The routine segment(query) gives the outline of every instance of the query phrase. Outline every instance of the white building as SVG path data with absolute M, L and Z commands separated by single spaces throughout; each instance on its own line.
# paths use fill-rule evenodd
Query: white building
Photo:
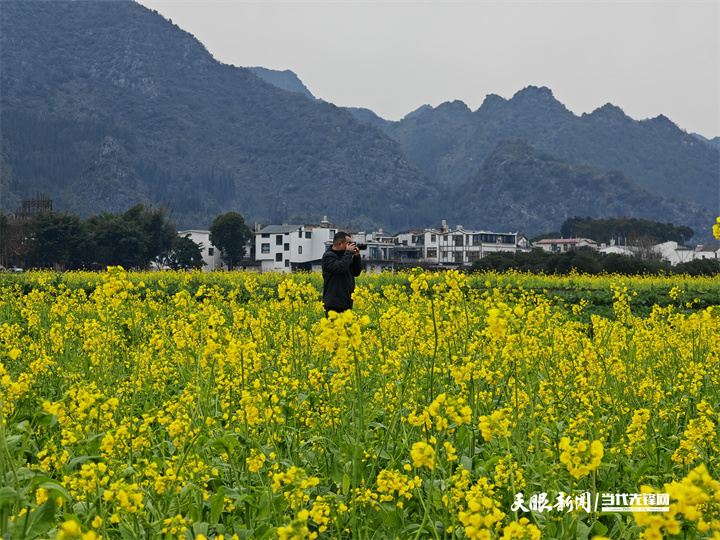
M 336 231 L 347 232 L 356 243 L 367 245 L 361 252 L 364 271 L 377 272 L 394 269 L 397 264 L 420 263 L 447 267 L 468 266 L 490 253 L 526 251 L 530 249 L 526 238 L 515 233 L 500 233 L 481 230 L 466 230 L 459 225 L 451 231 L 444 220 L 440 229 L 424 229 L 399 233 L 394 237 L 380 230 L 370 233 L 362 232 L 354 233 L 348 229 L 329 225 L 326 219 L 319 225 L 269 225 L 255 233 L 256 260 L 261 262 L 261 270 L 287 272 L 297 269 L 312 271 L 321 270 L 322 255 L 330 246 Z
M 179 231 L 177 234 L 181 237 L 189 236 L 192 241 L 199 244 L 205 265 L 202 271 L 211 271 L 221 269 L 223 268 L 223 264 L 220 251 L 210 242 L 210 230 L 186 230 L 184 231 Z
M 659 258 L 673 266 L 699 259 L 709 259 L 720 260 L 720 246 L 714 245 L 699 245 L 694 248 L 680 245 L 674 241 L 668 241 L 660 244 L 653 245 L 650 249 L 658 254 Z M 638 248 L 635 246 L 624 246 L 612 245 L 601 249 L 600 252 L 606 254 L 615 253 L 630 256 L 638 256 Z
M 588 247 L 597 250 L 601 248 L 600 244 L 593 240 L 584 238 L 572 238 L 568 239 L 544 239 L 534 243 L 534 247 L 537 247 L 549 252 L 565 252 L 584 247 Z
M 694 259 L 709 259 L 720 260 L 720 245 L 699 245 L 695 247 L 694 254 Z
M 452 266 L 469 265 L 491 253 L 524 251 L 528 249 L 519 244 L 519 237 L 517 232 L 500 233 L 482 230 L 466 230 L 459 224 L 454 230 L 449 229 L 443 220 L 442 228 L 438 229 L 430 229 L 418 231 L 414 236 L 414 243 L 420 251 L 418 256 L 421 260 L 443 266 Z
M 338 230 L 352 234 L 349 229 L 330 225 L 325 218 L 320 225 L 268 225 L 255 233 L 255 259 L 261 263 L 261 271 L 289 272 L 293 270 L 302 270 L 313 271 L 320 270 L 322 255 L 332 243 L 334 236 Z

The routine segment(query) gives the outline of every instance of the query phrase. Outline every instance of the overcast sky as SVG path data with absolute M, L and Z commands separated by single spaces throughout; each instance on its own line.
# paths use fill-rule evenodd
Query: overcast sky
M 467 1 L 463 2 L 377 1 L 281 1 L 140 0 L 141 4 L 156 10 L 199 39 L 218 61 L 239 66 L 258 66 L 295 72 L 315 96 L 340 106 L 366 107 L 388 120 L 398 120 L 423 104 L 435 106 L 446 101 L 460 100 L 476 111 L 488 93 L 508 98 L 528 85 L 547 86 L 568 109 L 579 115 L 611 102 L 637 121 L 663 114 L 683 129 L 710 138 L 720 135 L 720 0 L 670 2 L 648 1 Z

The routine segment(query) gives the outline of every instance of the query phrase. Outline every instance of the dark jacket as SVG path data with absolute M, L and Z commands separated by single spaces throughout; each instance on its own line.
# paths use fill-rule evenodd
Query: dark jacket
M 355 287 L 354 277 L 361 273 L 361 262 L 360 257 L 355 257 L 351 251 L 337 251 L 330 249 L 323 254 L 322 261 L 322 271 L 324 280 L 323 297 L 323 302 L 326 310 L 344 311 L 353 307 L 352 295 Z

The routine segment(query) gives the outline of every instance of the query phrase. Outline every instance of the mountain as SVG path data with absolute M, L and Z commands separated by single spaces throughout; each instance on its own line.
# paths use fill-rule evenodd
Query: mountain
M 461 223 L 472 222 L 475 216 L 481 216 L 487 229 L 502 231 L 522 231 L 532 235 L 559 230 L 558 224 L 573 216 L 592 216 L 598 219 L 624 216 L 648 219 L 662 217 L 662 223 L 687 224 L 699 234 L 713 219 L 713 214 L 709 210 L 689 201 L 669 200 L 650 193 L 619 171 L 604 173 L 587 164 L 573 164 L 532 147 L 526 140 L 502 140 L 486 159 L 478 171 L 453 191 L 453 199 L 457 201 L 456 214 Z
M 11 213 L 16 207 L 5 207 L 39 191 L 53 199 L 55 210 L 70 210 L 86 216 L 104 211 L 123 211 L 138 202 L 167 204 L 181 228 L 207 228 L 216 214 L 232 210 L 242 213 L 249 222 L 318 221 L 324 215 L 339 223 L 361 218 L 366 222 L 393 229 L 424 225 L 433 216 L 428 210 L 438 188 L 409 163 L 396 142 L 376 128 L 359 121 L 344 109 L 274 87 L 247 69 L 221 64 L 192 36 L 149 9 L 129 0 L 68 2 L 3 0 L 0 22 L 1 71 L 0 94 L 1 150 L 3 210 Z
M 715 137 L 712 139 L 708 139 L 705 137 L 699 134 L 695 133 L 691 134 L 699 140 L 715 148 L 720 148 L 720 136 Z
M 701 239 L 716 215 L 720 151 L 681 131 L 664 116 L 638 123 L 610 104 L 579 118 L 565 108 L 547 88 L 527 87 L 508 100 L 491 94 L 476 112 L 459 101 L 418 109 L 398 122 L 386 121 L 367 109 L 347 110 L 313 98 L 294 73 L 219 64 L 195 38 L 154 12 L 130 0 L 76 2 L 2 0 L 0 23 L 0 206 L 6 214 L 16 210 L 21 200 L 41 192 L 53 200 L 55 210 L 78 212 L 84 217 L 104 211 L 121 212 L 138 203 L 167 205 L 181 228 L 207 228 L 218 213 L 240 211 L 249 223 L 317 222 L 324 214 L 332 221 L 363 229 L 381 227 L 392 230 L 431 226 L 443 219 L 472 228 L 515 230 L 530 236 L 559 228 L 566 217 L 579 215 L 597 218 L 627 215 L 693 227 Z
M 393 122 L 383 119 L 371 110 L 366 108 L 361 108 L 345 107 L 354 117 L 362 122 L 369 124 L 381 129 L 387 128 Z
M 642 121 L 632 120 L 618 107 L 608 104 L 587 115 L 576 116 L 557 100 L 549 89 L 530 86 L 518 92 L 509 101 L 497 95 L 488 95 L 480 108 L 473 112 L 462 102 L 447 103 L 384 126 L 386 133 L 399 142 L 409 159 L 427 175 L 447 186 L 456 186 L 475 173 L 501 140 L 514 138 L 526 140 L 538 149 L 570 162 L 591 164 L 603 173 L 618 169 L 654 195 L 688 200 L 717 208 L 720 179 L 720 152 L 681 130 L 664 116 Z
M 279 71 L 261 67 L 248 67 L 247 69 L 270 84 L 287 91 L 300 93 L 305 95 L 312 100 L 317 100 L 302 82 L 295 73 L 289 70 Z

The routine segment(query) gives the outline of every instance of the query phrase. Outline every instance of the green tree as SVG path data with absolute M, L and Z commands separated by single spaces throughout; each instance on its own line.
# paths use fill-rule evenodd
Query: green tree
M 195 243 L 190 237 L 190 233 L 182 237 L 178 235 L 174 238 L 172 248 L 165 260 L 167 265 L 174 270 L 189 268 L 199 269 L 206 265 L 202 255 L 202 244 Z
M 128 269 L 135 267 L 143 267 L 145 263 L 146 241 L 140 223 L 132 219 L 124 219 L 124 215 L 104 212 L 101 214 L 88 218 L 87 223 L 95 244 L 94 262 L 102 267 L 120 265 Z
M 6 248 L 5 239 L 6 234 L 9 230 L 9 222 L 8 218 L 2 210 L 0 210 L 0 266 L 7 267 L 7 260 L 8 252 Z
M 87 223 L 95 244 L 95 254 L 94 261 L 101 266 L 120 265 L 126 268 L 147 268 L 151 262 L 160 259 L 163 253 L 168 253 L 172 248 L 173 240 L 177 236 L 174 223 L 170 220 L 164 207 L 153 208 L 138 204 L 122 214 L 106 213 L 88 218 Z
M 26 258 L 34 246 L 34 225 L 33 220 L 20 220 L 13 217 L 8 218 L 2 217 L 6 219 L 0 220 L 0 238 L 2 258 L 2 264 L 7 267 L 11 264 L 15 264 L 24 269 L 26 262 Z
M 143 255 L 143 265 L 146 269 L 151 262 L 159 259 L 162 254 L 171 250 L 177 236 L 175 224 L 171 219 L 166 208 L 162 206 L 155 208 L 149 207 L 139 204 L 127 211 L 123 216 L 126 221 L 137 221 L 140 225 L 145 243 L 145 247 Z
M 232 271 L 234 264 L 244 257 L 246 252 L 245 245 L 252 237 L 252 232 L 246 225 L 243 217 L 239 214 L 235 212 L 230 212 L 216 216 L 210 230 L 210 240 L 212 244 L 221 250 L 223 260 Z
M 34 265 L 45 267 L 58 267 L 63 270 L 68 269 L 78 269 L 88 265 L 91 261 L 93 250 L 93 243 L 87 228 L 79 215 L 63 213 L 40 212 L 34 219 L 34 236 L 35 240 L 32 251 L 28 255 L 28 260 Z

